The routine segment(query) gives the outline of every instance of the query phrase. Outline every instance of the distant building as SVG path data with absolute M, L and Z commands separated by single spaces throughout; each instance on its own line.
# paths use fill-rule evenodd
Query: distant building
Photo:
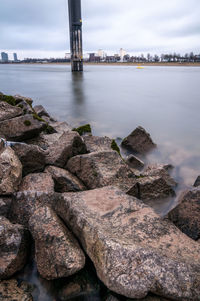
M 15 63 L 16 62 L 18 61 L 17 54 L 18 53 L 13 53 L 13 57 Z
M 1 52 L 1 58 L 2 62 L 8 62 L 8 54 L 4 52 Z
M 105 57 L 105 52 L 101 49 L 99 49 L 97 53 L 97 56 L 101 58 L 102 59 L 106 58 Z
M 120 55 L 121 61 L 123 61 L 125 54 L 126 56 L 126 51 L 122 48 L 120 48 Z

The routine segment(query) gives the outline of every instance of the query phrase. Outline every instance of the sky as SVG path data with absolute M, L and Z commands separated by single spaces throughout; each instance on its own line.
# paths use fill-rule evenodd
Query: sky
M 83 45 L 85 53 L 96 51 L 99 49 L 103 49 L 109 54 L 119 53 L 119 48 L 124 48 L 128 53 L 137 55 L 151 53 L 151 54 L 172 53 L 176 52 L 183 54 L 189 52 L 200 53 L 200 0 L 82 0 L 83 38 Z M 68 6 L 66 0 L 0 0 L 0 51 L 7 51 L 11 57 L 12 52 L 17 52 L 20 59 L 27 57 L 64 57 L 65 52 L 69 52 Z

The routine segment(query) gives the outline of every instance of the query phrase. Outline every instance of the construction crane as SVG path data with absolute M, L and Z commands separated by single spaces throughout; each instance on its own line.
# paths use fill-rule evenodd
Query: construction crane
M 68 0 L 69 18 L 70 39 L 71 59 L 72 72 L 82 72 L 83 70 L 83 60 L 82 39 L 82 28 L 81 7 L 81 0 Z

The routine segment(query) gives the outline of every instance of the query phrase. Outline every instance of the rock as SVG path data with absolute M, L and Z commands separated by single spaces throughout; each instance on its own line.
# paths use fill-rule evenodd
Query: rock
M 45 170 L 45 172 L 50 174 L 52 177 L 54 181 L 55 185 L 55 191 L 63 193 L 64 192 L 73 192 L 86 190 L 86 188 L 82 182 L 75 176 L 68 171 L 58 167 L 52 166 L 48 166 Z
M 145 177 L 141 176 L 140 178 L 139 176 L 136 182 L 127 192 L 127 194 L 134 196 L 141 200 L 146 201 L 158 200 L 163 199 L 170 197 L 174 197 L 175 196 L 175 192 L 173 189 L 163 177 L 157 176 L 151 176 Z
M 144 176 L 159 176 L 163 178 L 170 186 L 175 187 L 177 186 L 177 184 L 174 179 L 170 176 L 170 172 L 174 167 L 172 165 L 168 164 L 163 165 L 161 164 L 155 164 L 153 165 L 148 165 L 145 169 L 142 174 Z
M 200 186 L 200 176 L 198 176 L 194 184 L 194 187 L 196 187 Z
M 89 136 L 83 136 L 83 139 L 86 145 L 87 149 L 90 153 L 93 152 L 111 151 L 113 149 L 111 148 L 112 140 L 110 138 L 106 137 L 91 136 L 87 135 Z
M 17 271 L 21 270 L 26 262 L 27 255 L 28 239 L 28 234 L 23 226 L 16 224 L 11 224 L 9 220 L 4 217 L 0 217 L 0 279 L 4 279 L 8 278 L 17 272 Z
M 105 188 L 74 193 L 66 193 L 62 194 L 63 199 L 56 201 L 54 205 L 57 212 L 79 239 L 85 251 L 93 262 L 100 280 L 112 291 L 130 298 L 145 298 L 149 291 L 164 297 L 176 300 L 200 300 L 200 257 L 199 244 L 193 241 L 179 230 L 168 219 L 163 220 L 149 207 L 139 200 L 127 195 L 117 188 L 111 187 L 103 187 Z
M 28 292 L 24 291 L 24 289 L 18 284 L 17 280 L 13 279 L 9 280 L 5 280 L 0 282 L 0 300 L 5 301 L 33 301 L 32 295 Z
M 46 157 L 46 163 L 49 165 L 53 165 L 62 168 L 66 166 L 67 162 L 70 158 L 79 154 L 83 154 L 87 152 L 86 147 L 82 139 L 78 133 L 74 132 L 64 132 L 58 139 L 55 143 L 50 144 L 48 148 L 48 154 Z
M 85 264 L 85 256 L 80 248 L 78 243 L 71 233 L 64 225 L 56 215 L 51 209 L 47 207 L 43 207 L 36 210 L 29 220 L 29 228 L 34 239 L 35 243 L 35 247 L 37 267 L 39 272 L 42 277 L 48 280 L 60 278 L 65 277 L 72 275 L 83 268 Z
M 22 115 L 23 113 L 22 109 L 18 107 L 14 106 L 11 105 L 3 101 L 0 101 L 0 121 L 8 120 L 9 119 Z
M 26 140 L 38 135 L 40 132 L 46 128 L 46 123 L 45 123 L 33 118 L 32 114 L 29 114 L 17 117 L 16 117 L 9 120 L 1 121 L 0 124 L 0 135 L 2 135 L 7 139 L 13 141 L 21 141 Z
M 9 197 L 1 197 L 0 200 L 0 216 L 8 217 L 8 216 L 10 209 L 12 199 Z
M 10 147 L 6 147 L 1 150 L 0 151 L 0 194 L 3 195 L 8 195 L 18 190 L 18 188 L 22 178 L 22 166 L 19 160 L 12 149 Z
M 36 105 L 38 106 L 34 106 L 34 110 L 39 117 L 46 116 L 46 117 L 50 117 L 50 116 L 43 106 L 41 105 Z
M 45 166 L 45 160 L 47 152 L 45 151 L 41 148 L 36 145 L 27 144 L 23 143 L 25 144 L 15 144 L 12 148 L 15 152 L 22 164 L 23 168 L 23 174 L 24 176 L 28 174 L 29 173 L 40 172 L 44 170 Z
M 50 125 L 58 132 L 56 133 L 62 134 L 67 132 L 71 132 L 72 131 L 72 127 L 67 123 L 66 122 L 62 122 L 54 121 L 55 122 L 50 122 Z
M 146 132 L 145 129 L 139 126 L 128 136 L 122 141 L 122 146 L 127 148 L 135 152 L 143 155 L 144 154 L 150 151 L 156 147 L 156 145 L 152 140 L 149 133 Z
M 200 187 L 196 188 L 192 188 L 194 189 L 184 191 L 179 198 L 178 202 L 178 206 L 173 209 L 168 215 L 169 219 L 184 233 L 193 239 L 196 240 L 200 239 Z
M 50 192 L 46 193 L 44 192 L 30 191 L 23 191 L 21 192 L 17 192 L 13 197 L 10 210 L 9 219 L 14 223 L 18 223 L 24 225 L 27 229 L 29 219 L 36 209 L 42 207 L 46 205 L 48 206 L 52 206 L 53 202 L 54 202 L 58 201 L 61 196 L 62 195 L 54 192 Z
M 30 105 L 32 105 L 33 101 L 31 98 L 22 96 L 18 94 L 14 95 L 14 97 L 15 101 L 16 99 L 16 103 L 20 103 L 20 102 L 24 101 Z
M 73 157 L 69 160 L 67 165 L 67 169 L 74 174 L 90 189 L 101 187 L 113 184 L 124 184 L 125 186 L 132 180 L 133 182 L 134 175 L 130 169 L 118 154 L 117 152 L 113 151 L 105 151 L 103 152 L 93 152 L 89 154 L 81 155 Z
M 50 192 L 54 192 L 54 182 L 51 175 L 48 173 L 31 173 L 33 174 L 29 174 L 23 178 L 22 182 L 19 188 L 19 191 L 29 191 Z
M 23 100 L 19 102 L 17 106 L 21 108 L 23 110 L 24 114 L 33 114 L 34 112 L 33 107 L 32 109 L 32 105 L 28 104 L 25 100 Z
M 133 155 L 129 155 L 126 160 L 126 163 L 132 168 L 138 169 L 141 170 L 144 166 L 144 162 L 137 157 Z
M 59 290 L 58 294 L 59 300 L 63 301 L 72 300 L 92 300 L 90 301 L 100 300 L 99 298 L 99 294 L 100 288 L 99 283 L 95 281 L 87 271 L 87 270 L 83 269 L 83 270 L 68 279 L 67 283 Z

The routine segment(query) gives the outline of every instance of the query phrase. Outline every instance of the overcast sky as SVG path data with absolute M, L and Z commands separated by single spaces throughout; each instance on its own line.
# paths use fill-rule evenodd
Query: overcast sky
M 119 48 L 123 48 L 128 52 L 132 54 L 145 53 L 149 52 L 152 54 L 158 53 L 175 52 L 182 53 L 191 52 L 200 53 L 200 0 L 82 0 L 83 37 L 84 47 L 84 52 L 95 51 L 99 49 L 103 49 L 110 53 L 119 53 Z M 67 0 L 0 0 L 0 51 L 6 51 L 10 53 L 16 51 L 20 58 L 29 57 L 63 57 L 65 52 L 69 51 L 68 9 Z

